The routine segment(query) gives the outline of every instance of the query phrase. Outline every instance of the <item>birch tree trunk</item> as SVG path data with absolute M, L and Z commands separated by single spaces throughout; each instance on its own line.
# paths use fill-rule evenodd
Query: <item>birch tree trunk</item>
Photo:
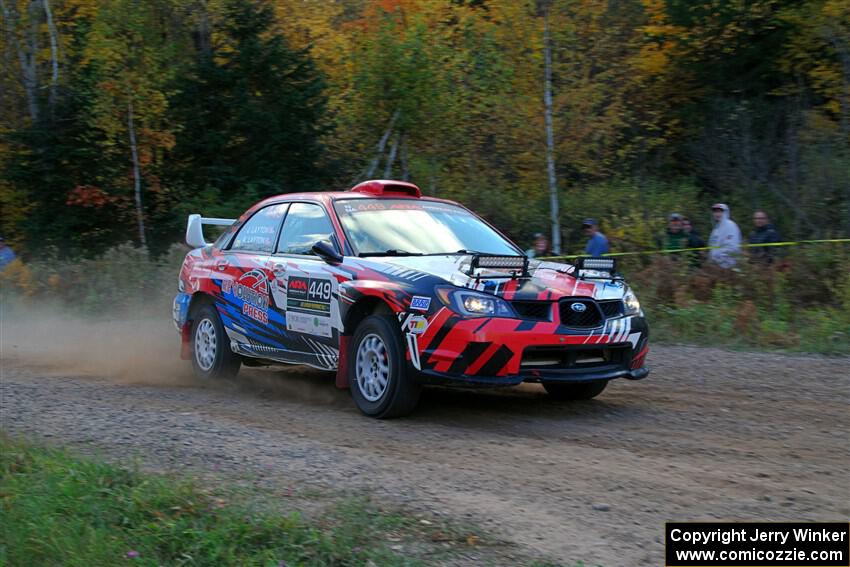
M 388 156 L 384 173 L 384 179 L 390 179 L 392 174 L 392 170 L 396 156 L 398 151 L 400 134 L 395 136 Z
M 402 181 L 408 181 L 410 176 L 409 173 L 408 158 L 407 141 L 406 137 L 402 137 L 400 157 L 402 168 Z
M 141 182 L 141 175 L 138 154 L 136 135 L 134 120 L 134 112 L 131 93 L 128 93 L 128 118 L 127 122 L 133 170 L 134 184 L 134 193 L 137 217 L 139 240 L 142 247 L 146 247 L 144 216 L 142 205 Z
M 372 177 L 379 164 L 381 156 L 382 156 L 387 143 L 392 133 L 394 125 L 399 115 L 400 111 L 396 110 L 392 116 L 387 128 L 379 141 L 376 154 L 366 171 L 365 176 L 367 179 Z
M 545 65 L 544 94 L 546 142 L 547 171 L 550 201 L 550 216 L 552 239 L 552 249 L 555 255 L 561 254 L 561 240 L 559 210 L 559 199 L 555 172 L 554 149 L 553 119 L 552 110 L 552 56 L 549 25 L 549 10 L 544 15 L 544 59 Z
M 56 99 L 59 76 L 59 65 L 58 61 L 59 57 L 58 36 L 57 28 L 54 23 L 49 3 L 49 0 L 42 0 L 43 9 L 45 14 L 49 37 L 51 54 L 51 78 L 48 103 L 51 111 L 54 107 Z
M 197 25 L 198 43 L 198 47 L 203 55 L 208 56 L 211 54 L 211 34 L 209 18 L 209 8 L 206 0 L 202 0 L 200 3 L 200 19 Z
M 25 64 L 22 70 L 24 75 L 24 83 L 30 108 L 30 113 L 34 123 L 39 118 L 39 111 L 37 94 L 38 90 L 38 54 L 39 50 L 38 35 L 41 10 L 37 0 L 31 0 L 29 10 L 30 28 L 28 34 L 28 51 L 25 56 Z

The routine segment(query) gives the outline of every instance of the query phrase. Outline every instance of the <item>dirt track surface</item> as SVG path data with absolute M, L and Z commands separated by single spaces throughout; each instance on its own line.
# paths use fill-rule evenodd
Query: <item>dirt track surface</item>
M 850 511 L 850 359 L 744 353 L 684 347 L 654 347 L 649 363 L 654 372 L 643 382 L 616 381 L 595 401 L 575 403 L 553 402 L 534 384 L 503 392 L 427 390 L 414 417 L 380 422 L 360 416 L 346 392 L 335 389 L 330 378 L 316 372 L 243 370 L 239 384 L 205 386 L 175 376 L 173 387 L 161 375 L 146 383 L 118 383 L 108 378 L 69 376 L 8 360 L 3 365 L 0 404 L 3 431 L 100 449 L 115 455 L 138 455 L 155 468 L 179 470 L 184 466 L 255 473 L 267 482 L 345 492 L 363 490 L 408 510 L 475 522 L 529 555 L 592 565 L 663 565 L 663 522 L 673 520 L 847 520 Z

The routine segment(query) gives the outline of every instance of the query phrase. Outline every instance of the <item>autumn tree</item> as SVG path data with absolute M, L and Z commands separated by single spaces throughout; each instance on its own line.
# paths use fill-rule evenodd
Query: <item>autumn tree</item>
M 174 85 L 175 92 L 169 117 L 182 126 L 176 137 L 176 144 L 169 154 L 168 180 L 184 201 L 181 211 L 190 206 L 232 207 L 228 214 L 235 213 L 260 197 L 283 192 L 318 189 L 323 174 L 317 166 L 322 154 L 322 119 L 325 107 L 323 80 L 305 49 L 292 49 L 285 38 L 275 31 L 273 12 L 269 3 L 231 0 L 225 3 L 220 14 L 210 14 L 210 48 L 196 49 L 191 67 Z

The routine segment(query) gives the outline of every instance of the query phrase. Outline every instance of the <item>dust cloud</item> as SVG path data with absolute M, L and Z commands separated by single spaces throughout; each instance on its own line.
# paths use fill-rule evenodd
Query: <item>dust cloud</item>
M 5 363 L 35 366 L 49 373 L 54 373 L 104 377 L 118 382 L 156 384 L 187 384 L 193 381 L 188 362 L 179 358 L 179 338 L 169 318 L 170 313 L 139 313 L 127 316 L 101 314 L 95 317 L 84 317 L 55 306 L 8 300 L 4 300 L 0 314 L 0 355 Z
M 180 340 L 171 320 L 170 305 L 164 304 L 128 315 L 103 313 L 96 316 L 86 317 L 56 306 L 8 300 L 0 302 L 0 380 L 3 367 L 21 365 L 36 369 L 44 376 L 82 376 L 105 380 L 117 384 L 132 384 L 162 386 L 201 386 L 227 390 L 270 399 L 294 399 L 310 403 L 348 403 L 348 393 L 334 387 L 334 374 L 303 366 L 243 367 L 235 381 L 203 381 L 193 376 L 190 361 L 180 359 Z

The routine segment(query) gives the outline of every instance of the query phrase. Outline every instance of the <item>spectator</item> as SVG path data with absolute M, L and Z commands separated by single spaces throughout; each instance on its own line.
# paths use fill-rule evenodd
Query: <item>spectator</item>
M 763 210 L 755 210 L 753 218 L 753 222 L 756 228 L 749 234 L 749 244 L 764 244 L 780 242 L 781 240 L 779 233 L 769 221 L 768 215 Z M 769 264 L 774 261 L 774 247 L 770 246 L 757 246 L 749 249 L 750 257 L 753 260 Z
M 548 238 L 542 233 L 535 233 L 533 237 L 533 246 L 526 251 L 526 255 L 530 258 L 550 256 L 549 243 Z
M 683 233 L 688 235 L 688 248 L 701 248 L 705 247 L 705 242 L 693 229 L 691 222 L 688 217 L 682 216 L 681 224 Z M 693 251 L 687 253 L 689 260 L 689 264 L 694 268 L 699 268 L 702 263 L 704 255 L 703 251 Z
M 600 256 L 609 252 L 609 244 L 607 239 L 602 233 L 598 231 L 598 224 L 596 220 L 588 218 L 583 221 L 582 225 L 582 229 L 589 239 L 585 249 L 585 254 L 592 256 Z
M 741 233 L 737 224 L 731 220 L 729 207 L 725 204 L 719 203 L 712 206 L 713 219 L 715 224 L 709 238 L 709 246 L 713 247 L 709 252 L 709 260 L 723 268 L 733 268 L 737 262 L 737 256 L 740 252 Z
M 1 235 L 0 237 L 0 271 L 2 271 L 7 265 L 13 261 L 16 257 L 12 249 L 6 245 L 5 240 Z
M 694 231 L 690 219 L 684 216 L 682 218 L 682 230 L 688 235 L 691 242 L 691 247 L 699 248 L 705 246 L 705 241 L 700 237 L 698 233 Z
M 697 247 L 691 240 L 691 235 L 683 230 L 683 221 L 684 217 L 678 213 L 672 213 L 668 219 L 668 225 L 665 237 L 662 243 L 662 248 L 669 251 Z

